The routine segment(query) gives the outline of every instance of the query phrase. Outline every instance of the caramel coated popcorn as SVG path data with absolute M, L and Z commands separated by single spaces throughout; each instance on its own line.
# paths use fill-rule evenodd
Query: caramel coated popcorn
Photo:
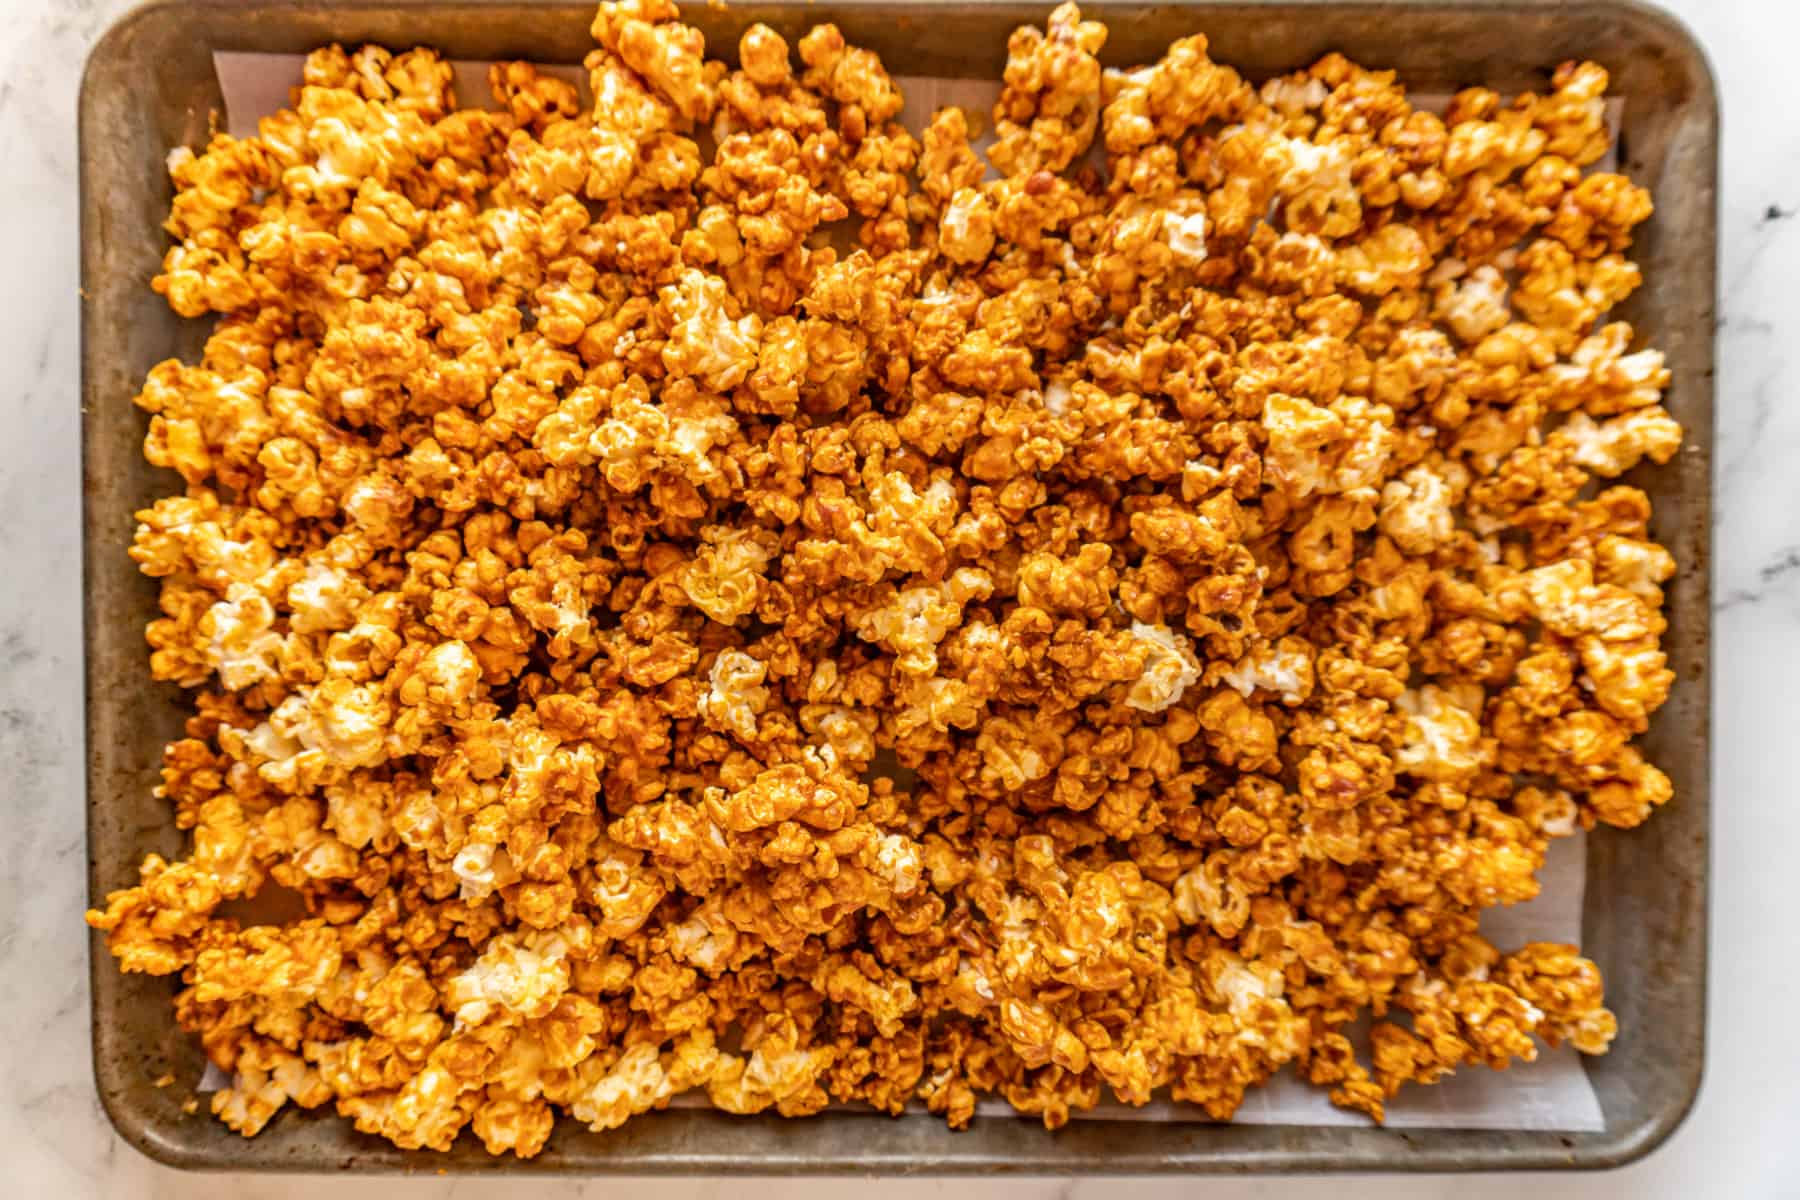
M 588 94 L 516 62 L 492 70 L 493 109 L 463 108 L 433 51 L 315 51 L 289 109 L 171 159 L 173 244 L 154 284 L 179 314 L 216 320 L 198 363 L 164 362 L 143 383 L 147 457 L 180 483 L 138 517 L 133 558 L 162 584 L 150 668 L 196 696 L 186 736 L 166 748 L 162 791 L 192 843 L 88 914 L 126 970 L 178 976 L 177 1018 L 232 1081 L 212 1110 L 247 1136 L 287 1109 L 326 1106 L 401 1147 L 444 1149 L 466 1128 L 493 1153 L 538 1154 L 560 1118 L 605 1131 L 690 1093 L 732 1113 L 923 1105 L 960 1128 L 987 1095 L 1056 1126 L 1095 1103 L 1171 1097 L 1227 1119 L 1250 1089 L 1285 1067 L 1376 1119 L 1404 1085 L 1535 1057 L 1539 1043 L 1604 1053 L 1616 1029 L 1596 966 L 1567 945 L 1490 946 L 1480 910 L 1531 898 L 1549 841 L 1600 822 L 1632 827 L 1670 798 L 1670 782 L 1633 744 L 1670 691 L 1661 590 L 1675 568 L 1628 473 L 1674 456 L 1684 435 L 1659 402 L 1670 371 L 1609 313 L 1641 280 L 1625 255 L 1649 194 L 1594 165 L 1606 150 L 1601 67 L 1567 64 L 1544 96 L 1462 91 L 1442 116 L 1415 108 L 1394 77 L 1335 56 L 1255 87 L 1190 37 L 1131 70 L 1100 67 L 1107 30 L 1068 4 L 1013 37 L 992 121 L 949 108 L 912 131 L 883 62 L 823 24 L 795 44 L 753 24 L 727 67 L 666 0 L 608 0 L 594 22 Z M 231 904 L 277 887 L 298 894 L 300 917 L 250 925 Z

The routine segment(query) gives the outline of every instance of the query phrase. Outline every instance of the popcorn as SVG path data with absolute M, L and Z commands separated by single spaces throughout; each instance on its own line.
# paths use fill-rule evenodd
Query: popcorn
M 214 1093 L 210 1109 L 226 1125 L 246 1137 L 255 1136 L 288 1101 L 307 1108 L 316 1107 L 331 1098 L 332 1093 L 318 1074 L 301 1058 L 278 1049 L 258 1047 L 240 1055 L 238 1068 L 229 1087 Z
M 1130 631 L 1132 638 L 1146 648 L 1145 667 L 1126 695 L 1126 703 L 1133 708 L 1150 713 L 1162 712 L 1180 700 L 1183 693 L 1200 678 L 1201 673 L 1186 639 L 1163 627 L 1134 622 Z
M 761 574 L 772 556 L 749 532 L 719 527 L 702 534 L 708 539 L 684 573 L 681 586 L 688 599 L 711 619 L 729 625 L 750 613 L 757 603 L 762 582 Z
M 1395 760 L 1397 770 L 1444 782 L 1451 782 L 1468 777 L 1482 765 L 1479 714 L 1466 709 L 1450 692 L 1428 683 L 1416 692 L 1410 689 L 1400 696 L 1397 703 L 1406 720 L 1405 733 Z
M 213 605 L 201 622 L 200 631 L 212 630 L 207 657 L 228 690 L 240 691 L 264 679 L 278 677 L 279 669 L 276 659 L 282 651 L 282 637 L 271 629 L 275 616 L 274 609 L 265 598 L 247 585 L 237 584 L 230 589 L 226 599 Z
M 526 1017 L 545 1017 L 569 984 L 565 948 L 553 940 L 536 950 L 501 935 L 487 941 L 480 958 L 470 968 L 450 979 L 444 990 L 445 1003 L 453 1009 L 458 1026 L 479 1025 L 495 1011 Z
M 728 315 L 729 301 L 725 282 L 691 268 L 683 273 L 675 286 L 665 291 L 662 299 L 675 323 L 662 354 L 664 367 L 673 375 L 690 375 L 713 392 L 730 391 L 754 369 L 761 328 L 759 319 L 752 314 L 734 320 Z M 675 439 L 679 446 L 682 432 L 676 430 Z
M 699 714 L 709 726 L 732 734 L 745 743 L 753 743 L 757 735 L 757 719 L 770 703 L 770 692 L 761 686 L 767 675 L 763 663 L 742 652 L 729 648 L 720 652 L 709 674 L 709 689 L 698 701 Z
M 986 258 L 993 247 L 995 239 L 992 206 L 980 192 L 973 188 L 962 188 L 951 197 L 940 218 L 939 250 L 945 257 L 962 264 L 977 263 Z
M 1434 312 L 1466 343 L 1473 344 L 1504 326 L 1511 318 L 1506 285 L 1498 270 L 1484 264 L 1459 283 L 1444 283 L 1439 286 Z
M 962 621 L 963 609 L 971 600 L 984 599 L 992 593 L 992 583 L 984 571 L 963 567 L 942 585 L 913 587 L 896 593 L 887 604 L 868 609 L 858 618 L 857 633 L 862 638 L 895 653 L 894 668 L 908 674 L 928 677 L 937 674 L 938 663 L 935 649 L 949 631 Z
M 631 1116 L 651 1109 L 670 1098 L 674 1089 L 662 1066 L 656 1045 L 640 1044 L 630 1049 L 571 1106 L 571 1114 L 597 1132 L 620 1126 Z
M 1492 947 L 1475 935 L 1480 909 L 1534 896 L 1547 842 L 1598 822 L 1630 828 L 1671 798 L 1672 784 L 1633 744 L 1670 691 L 1662 591 L 1678 565 L 1651 537 L 1648 498 L 1610 480 L 1679 451 L 1663 356 L 1608 316 L 1642 281 L 1625 254 L 1651 198 L 1620 175 L 1585 172 L 1606 150 L 1603 69 L 1566 63 L 1539 97 L 1463 91 L 1442 118 L 1414 110 L 1397 81 L 1334 56 L 1255 89 L 1191 36 L 1148 65 L 1102 69 L 1107 29 L 1068 3 L 1011 37 L 985 160 L 962 110 L 943 109 L 914 137 L 887 67 L 825 24 L 789 42 L 754 23 L 728 70 L 668 0 L 607 0 L 594 17 L 590 94 L 515 62 L 490 72 L 496 108 L 455 110 L 449 65 L 432 51 L 318 50 L 289 111 L 170 158 L 172 243 L 154 286 L 179 314 L 217 318 L 197 361 L 159 363 L 144 380 L 145 454 L 175 490 L 138 514 L 131 556 L 161 588 L 151 673 L 197 692 L 186 736 L 167 747 L 160 791 L 192 841 L 87 915 L 125 969 L 180 977 L 175 1016 L 231 1078 L 213 1111 L 248 1136 L 288 1105 L 324 1105 L 401 1147 L 445 1149 L 468 1127 L 492 1153 L 538 1154 L 560 1114 L 605 1131 L 692 1092 L 725 1111 L 803 1116 L 843 1102 L 899 1113 L 918 1100 L 960 1128 L 989 1094 L 1054 1127 L 1084 1108 L 1170 1095 L 1224 1118 L 1285 1065 L 1376 1120 L 1399 1087 L 1534 1056 L 1538 1042 L 1603 1053 L 1617 1030 L 1597 969 L 1572 946 Z M 306 917 L 246 929 L 220 909 L 273 881 L 300 894 Z M 1377 1016 L 1364 1053 L 1346 1032 L 1364 1009 Z
M 290 612 L 290 624 L 294 631 L 300 633 L 330 632 L 348 628 L 355 624 L 356 608 L 368 595 L 367 588 L 356 578 L 327 563 L 313 562 L 307 564 L 304 575 L 287 588 L 286 602 Z
M 1428 554 L 1451 539 L 1455 529 L 1453 485 L 1442 475 L 1428 466 L 1421 465 L 1411 469 L 1399 478 L 1389 481 L 1382 490 L 1379 527 L 1404 552 L 1415 555 Z
M 1313 689 L 1314 671 L 1310 648 L 1300 638 L 1285 638 L 1278 643 L 1266 645 L 1257 652 L 1246 656 L 1220 677 L 1219 681 L 1231 687 L 1246 699 L 1259 690 L 1278 696 L 1284 704 L 1303 703 Z
M 1171 251 L 1177 260 L 1187 265 L 1196 266 L 1205 261 L 1207 255 L 1205 214 L 1200 211 L 1177 218 L 1166 214 L 1164 219 L 1165 237 Z
M 1571 461 L 1599 475 L 1610 479 L 1629 470 L 1646 457 L 1659 464 L 1667 462 L 1680 447 L 1682 436 L 1681 428 L 1658 406 L 1640 408 L 1598 424 L 1584 413 L 1575 413 L 1552 437 L 1571 447 Z

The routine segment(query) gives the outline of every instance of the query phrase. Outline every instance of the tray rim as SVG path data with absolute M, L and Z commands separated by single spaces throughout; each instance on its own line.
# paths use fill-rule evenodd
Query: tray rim
M 1699 190 L 1713 201 L 1703 234 L 1707 330 L 1702 344 L 1703 382 L 1691 385 L 1704 418 L 1703 454 L 1708 488 L 1685 501 L 1697 508 L 1694 572 L 1706 694 L 1698 742 L 1705 759 L 1698 900 L 1700 916 L 1692 969 L 1698 1044 L 1671 1102 L 1638 1123 L 1598 1134 L 1448 1129 L 1369 1130 L 1390 1137 L 1394 1158 L 1342 1153 L 1227 1152 L 1129 1161 L 1122 1170 L 1103 1160 L 987 1159 L 950 1155 L 918 1165 L 866 1154 L 810 1155 L 790 1146 L 754 1160 L 697 1153 L 651 1161 L 636 1156 L 614 1166 L 604 1157 L 560 1161 L 499 1159 L 472 1165 L 424 1152 L 397 1151 L 345 1158 L 326 1151 L 298 1161 L 234 1156 L 195 1146 L 132 1105 L 117 1067 L 102 1056 L 99 1037 L 108 997 L 121 976 L 99 933 L 89 932 L 90 1045 L 96 1090 L 110 1124 L 131 1147 L 160 1163 L 181 1169 L 211 1171 L 501 1174 L 575 1176 L 625 1173 L 862 1174 L 885 1167 L 895 1174 L 947 1175 L 1390 1172 L 1606 1170 L 1634 1163 L 1660 1148 L 1692 1113 L 1704 1076 L 1711 839 L 1711 716 L 1716 685 L 1711 667 L 1713 577 L 1711 503 L 1717 472 L 1712 440 L 1717 408 L 1716 335 L 1720 128 L 1717 75 L 1704 46 L 1681 18 L 1649 0 L 1164 0 L 1157 8 L 1297 7 L 1391 15 L 1394 9 L 1474 13 L 1596 12 L 1660 37 L 1694 75 L 1694 106 L 1704 126 L 1708 151 Z M 90 431 L 100 418 L 95 363 L 108 317 L 88 300 L 104 268 L 94 237 L 97 190 L 108 173 L 93 151 L 104 75 L 141 23 L 182 22 L 191 14 L 252 9 L 292 13 L 397 11 L 411 13 L 474 12 L 508 6 L 509 0 L 164 0 L 146 0 L 118 16 L 89 50 L 81 76 L 77 116 L 80 250 L 83 651 L 83 729 L 88 747 L 96 741 L 96 693 L 103 688 L 93 654 L 96 627 L 103 619 L 90 584 L 100 558 L 92 487 L 85 485 L 93 465 Z M 107 891 L 95 849 L 97 805 L 107 792 L 90 753 L 85 776 L 89 903 L 101 903 Z M 1125 0 L 1081 0 L 1094 14 L 1145 6 Z M 832 0 L 837 8 L 896 8 L 902 0 Z M 961 9 L 960 0 L 903 0 L 915 8 Z M 864 1118 L 860 1113 L 808 1118 L 815 1126 Z M 544 7 L 591 8 L 592 3 L 557 3 Z M 803 13 L 813 0 L 796 0 Z

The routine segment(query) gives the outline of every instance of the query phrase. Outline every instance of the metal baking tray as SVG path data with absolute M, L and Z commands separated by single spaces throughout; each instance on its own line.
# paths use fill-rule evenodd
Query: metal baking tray
M 1587 1064 L 1606 1119 L 1603 1132 L 1578 1133 L 1326 1128 L 1076 1121 L 1054 1134 L 1025 1119 L 984 1119 L 956 1134 L 935 1117 L 827 1113 L 797 1122 L 680 1109 L 642 1116 L 603 1136 L 564 1120 L 539 1158 L 492 1160 L 467 1136 L 447 1155 L 405 1152 L 355 1130 L 330 1110 L 282 1113 L 256 1140 L 243 1140 L 204 1112 L 181 1112 L 205 1065 L 199 1047 L 173 1024 L 171 979 L 120 975 L 98 934 L 91 941 L 93 1059 L 100 1098 L 124 1139 L 156 1160 L 189 1168 L 385 1171 L 482 1171 L 532 1175 L 607 1173 L 1202 1173 L 1600 1168 L 1636 1160 L 1668 1138 L 1692 1104 L 1702 1074 L 1708 855 L 1710 663 L 1709 587 L 1718 122 L 1715 86 L 1702 50 L 1675 20 L 1634 0 L 1301 0 L 1153 5 L 1086 0 L 1111 29 L 1104 56 L 1112 64 L 1152 60 L 1173 38 L 1204 30 L 1216 57 L 1257 78 L 1301 67 L 1332 49 L 1399 75 L 1417 91 L 1483 84 L 1510 91 L 1543 86 L 1561 59 L 1588 57 L 1607 65 L 1624 104 L 1620 151 L 1623 168 L 1654 191 L 1656 211 L 1633 247 L 1648 280 L 1623 313 L 1665 352 L 1674 377 L 1667 404 L 1689 435 L 1675 462 L 1634 479 L 1655 498 L 1655 531 L 1682 567 L 1670 591 L 1668 649 L 1679 680 L 1646 739 L 1648 754 L 1672 776 L 1676 798 L 1640 830 L 1591 836 L 1583 945 L 1603 969 L 1622 1030 L 1610 1054 Z M 180 483 L 140 457 L 147 418 L 130 403 L 147 368 L 168 355 L 198 353 L 205 323 L 180 321 L 147 286 L 165 249 L 168 148 L 203 143 L 220 104 L 213 51 L 303 52 L 326 42 L 432 45 L 456 58 L 578 62 L 588 48 L 592 3 L 456 0 L 167 0 L 130 12 L 98 43 L 87 64 L 80 99 L 87 799 L 91 898 L 132 882 L 144 853 L 176 854 L 184 839 L 153 792 L 161 746 L 182 731 L 183 695 L 149 678 L 143 628 L 156 612 L 156 586 L 127 557 L 135 510 Z M 793 40 L 808 25 L 831 20 L 899 73 L 997 78 L 1011 28 L 1044 19 L 1051 5 L 944 0 L 801 0 L 686 9 L 714 52 L 729 56 L 742 29 L 763 20 Z

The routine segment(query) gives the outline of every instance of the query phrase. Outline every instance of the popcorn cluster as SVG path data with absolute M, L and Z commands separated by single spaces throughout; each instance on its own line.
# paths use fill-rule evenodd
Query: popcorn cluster
M 1660 591 L 1675 563 L 1649 536 L 1646 494 L 1615 477 L 1678 451 L 1683 432 L 1657 402 L 1670 373 L 1607 313 L 1641 282 L 1625 253 L 1648 192 L 1604 170 L 1603 69 L 1565 64 L 1546 96 L 1461 91 L 1442 117 L 1413 107 L 1393 77 L 1334 56 L 1256 88 L 1186 37 L 1149 66 L 1102 69 L 1106 29 L 1067 4 L 1013 37 L 984 155 L 975 114 L 945 108 L 914 136 L 883 63 L 822 24 L 794 45 L 755 24 L 728 69 L 666 0 L 602 3 L 587 64 L 592 98 L 519 62 L 492 69 L 493 111 L 458 107 L 448 64 L 431 51 L 318 50 L 289 109 L 171 160 L 173 245 L 154 284 L 179 314 L 218 321 L 199 363 L 162 362 L 143 385 L 147 457 L 186 484 L 139 515 L 133 558 L 163 585 L 152 672 L 196 692 L 188 736 L 166 748 L 162 787 L 192 845 L 89 914 L 126 970 L 180 976 L 176 1016 L 232 1080 L 213 1111 L 248 1136 L 286 1105 L 326 1105 L 400 1147 L 444 1149 L 467 1127 L 494 1153 L 537 1154 L 559 1113 L 600 1131 L 694 1091 L 730 1113 L 922 1104 L 960 1128 L 990 1093 L 1054 1127 L 1107 1096 L 1137 1106 L 1159 1092 L 1229 1118 L 1250 1088 L 1286 1066 L 1376 1119 L 1404 1083 L 1535 1056 L 1538 1041 L 1602 1053 L 1616 1030 L 1596 967 L 1569 945 L 1491 946 L 1477 931 L 1482 908 L 1531 898 L 1549 840 L 1597 823 L 1636 826 L 1671 790 L 1632 743 L 1669 692 Z M 251 926 L 226 913 L 265 886 L 298 892 L 305 918 Z M 1366 1051 L 1345 1030 L 1362 1012 L 1375 1019 Z

